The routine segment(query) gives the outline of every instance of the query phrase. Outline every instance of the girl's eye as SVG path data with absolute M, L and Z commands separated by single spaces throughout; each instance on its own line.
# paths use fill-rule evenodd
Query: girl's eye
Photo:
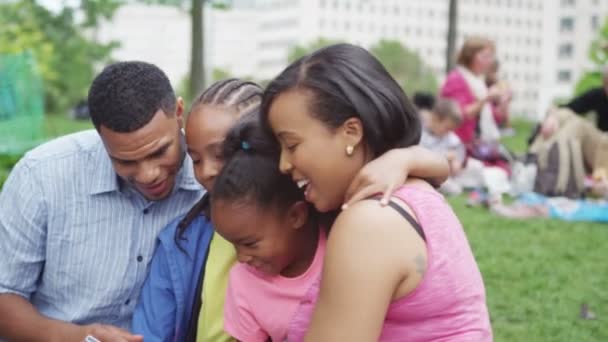
M 291 152 L 293 152 L 296 148 L 299 145 L 297 144 L 291 144 L 293 145 L 286 146 L 287 150 Z
M 243 245 L 246 247 L 252 248 L 253 246 L 254 248 L 257 243 L 257 241 L 253 241 L 253 242 L 244 243 Z
M 193 158 L 192 162 L 195 166 L 196 165 L 200 163 L 201 162 L 199 158 L 199 160 L 194 160 Z

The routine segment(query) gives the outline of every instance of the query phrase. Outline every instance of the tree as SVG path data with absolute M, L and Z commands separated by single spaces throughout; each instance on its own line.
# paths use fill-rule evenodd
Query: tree
M 446 74 L 450 72 L 453 69 L 454 65 L 455 48 L 457 35 L 458 0 L 449 0 L 448 22 L 447 43 L 446 54 L 445 59 L 446 63 L 445 66 L 445 70 Z
M 152 4 L 157 4 L 175 6 L 183 9 L 189 8 L 191 19 L 191 47 L 190 52 L 191 56 L 190 63 L 190 71 L 188 79 L 188 86 L 185 93 L 187 98 L 195 98 L 205 87 L 204 48 L 204 18 L 205 4 L 208 3 L 215 9 L 225 10 L 231 7 L 231 0 L 139 0 L 145 3 Z
M 204 89 L 205 85 L 204 54 L 204 25 L 204 12 L 204 0 L 192 0 L 191 17 L 191 53 L 190 76 L 190 86 L 189 88 L 191 99 Z
M 322 37 L 304 46 L 297 45 L 291 48 L 288 53 L 288 62 L 290 63 L 298 59 L 319 49 L 334 44 L 341 43 L 341 41 L 328 39 Z
M 400 42 L 389 40 L 382 40 L 370 48 L 370 51 L 376 56 L 388 71 L 392 75 L 408 96 L 412 96 L 414 92 L 421 91 L 435 93 L 438 87 L 438 83 L 432 71 L 421 59 L 415 52 L 404 47 Z
M 99 18 L 109 18 L 119 5 L 118 0 L 82 0 L 77 8 L 65 7 L 56 15 L 33 0 L 21 0 L 0 4 L 0 53 L 18 53 L 24 51 L 31 51 L 36 59 L 37 67 L 44 83 L 45 107 L 47 112 L 61 112 L 83 99 L 94 76 L 96 65 L 107 62 L 112 49 L 116 47 L 117 43 L 99 44 L 89 39 L 82 33 L 97 25 Z M 85 19 L 77 21 L 75 15 L 76 10 L 82 10 Z
M 604 23 L 600 30 L 597 38 L 592 41 L 589 50 L 589 58 L 596 67 L 596 70 L 586 72 L 579 80 L 575 86 L 574 95 L 577 96 L 586 91 L 592 88 L 597 87 L 602 85 L 602 70 L 608 63 L 608 19 L 607 17 Z

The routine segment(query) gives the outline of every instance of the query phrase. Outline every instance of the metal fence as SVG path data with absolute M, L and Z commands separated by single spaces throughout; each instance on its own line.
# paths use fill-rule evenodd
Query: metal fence
M 36 67 L 35 59 L 31 53 L 25 52 L 14 54 L 0 54 L 0 154 L 18 154 L 40 143 L 43 138 L 42 130 L 43 118 L 43 96 L 42 82 Z

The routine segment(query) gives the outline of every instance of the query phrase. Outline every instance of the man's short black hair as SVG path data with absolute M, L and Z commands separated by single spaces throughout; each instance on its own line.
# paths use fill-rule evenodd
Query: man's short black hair
M 95 78 L 89 90 L 88 101 L 91 119 L 98 131 L 101 125 L 115 132 L 133 132 L 148 124 L 160 108 L 168 116 L 174 115 L 176 107 L 176 97 L 169 80 L 163 71 L 154 65 L 138 61 L 127 61 L 109 65 Z

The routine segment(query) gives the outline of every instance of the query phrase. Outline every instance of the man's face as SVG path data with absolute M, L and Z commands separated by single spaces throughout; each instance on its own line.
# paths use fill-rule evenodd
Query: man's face
M 120 133 L 111 130 L 102 125 L 99 130 L 100 135 L 111 159 L 115 172 L 126 182 L 130 184 L 148 200 L 156 201 L 167 197 L 175 185 L 176 176 L 181 167 L 185 154 L 183 137 L 181 131 L 183 105 L 179 99 L 176 111 L 176 115 L 168 116 L 161 110 L 157 111 L 151 121 L 136 131 L 127 133 Z

